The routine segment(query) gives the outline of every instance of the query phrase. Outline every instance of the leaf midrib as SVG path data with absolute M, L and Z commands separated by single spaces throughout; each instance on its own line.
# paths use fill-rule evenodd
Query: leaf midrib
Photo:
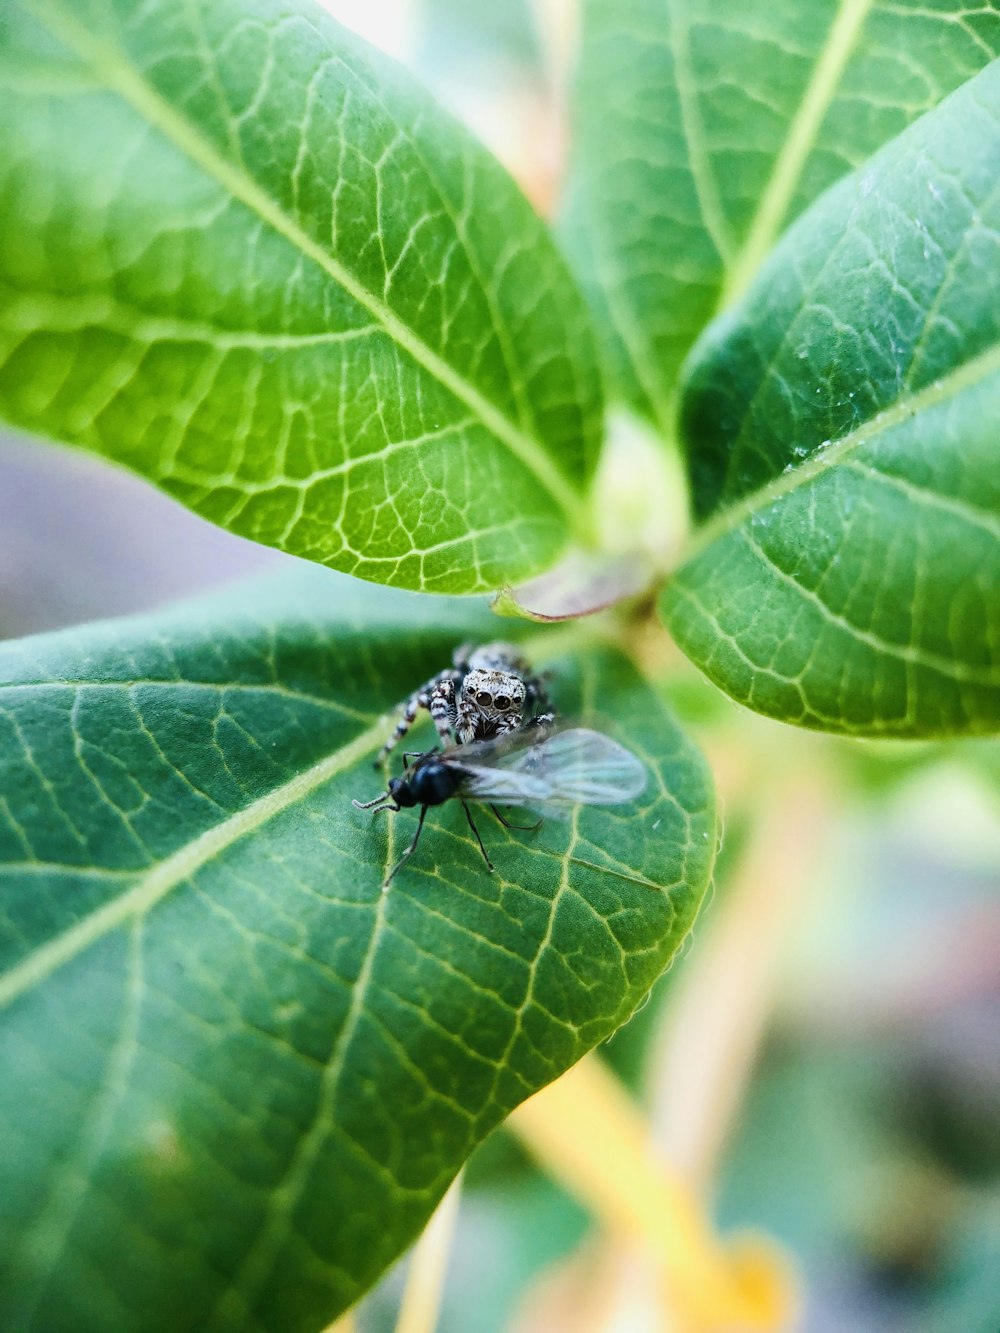
M 317 1156 L 336 1122 L 335 1111 L 343 1073 L 347 1067 L 348 1056 L 366 1006 L 379 947 L 385 935 L 389 897 L 383 888 L 375 902 L 372 924 L 355 982 L 351 988 L 348 1008 L 322 1072 L 318 1096 L 311 1121 L 300 1134 L 296 1148 L 277 1187 L 270 1192 L 264 1219 L 228 1284 L 206 1318 L 206 1328 L 216 1327 L 220 1318 L 224 1327 L 251 1323 L 253 1297 L 270 1274 L 291 1223 L 291 1217 L 307 1185 Z M 388 821 L 386 859 L 382 882 L 393 862 L 394 821 Z
M 901 397 L 873 417 L 796 467 L 779 475 L 766 485 L 720 512 L 693 533 L 676 566 L 682 568 L 716 541 L 734 532 L 749 518 L 843 462 L 851 454 L 909 419 L 952 399 L 1000 370 L 1000 342 L 915 393 Z
M 840 0 L 825 42 L 816 62 L 811 78 L 788 129 L 740 251 L 728 265 L 716 312 L 720 313 L 736 302 L 744 293 L 771 249 L 783 226 L 798 182 L 861 31 L 873 4 L 873 0 Z
M 265 694 L 290 700 L 294 703 L 324 708 L 358 722 L 369 722 L 376 715 L 372 712 L 356 709 L 338 700 L 288 687 L 278 682 L 192 680 L 180 678 L 157 679 L 151 676 L 131 679 L 91 679 L 61 676 L 57 678 L 24 678 L 0 683 L 0 696 L 20 690 L 49 690 L 67 688 L 74 690 L 111 691 L 171 690 L 212 691 L 223 693 Z
M 382 720 L 363 731 L 350 742 L 182 846 L 139 879 L 134 886 L 76 923 L 73 927 L 45 943 L 0 978 L 0 1009 L 4 1008 L 130 919 L 142 918 L 174 889 L 187 881 L 202 867 L 374 750 L 386 733 L 386 723 Z
M 104 292 L 72 295 L 56 292 L 22 292 L 3 286 L 3 323 L 13 334 L 28 335 L 43 326 L 48 332 L 83 333 L 98 325 L 144 345 L 160 342 L 196 342 L 227 350 L 279 351 L 331 346 L 363 340 L 379 330 L 371 324 L 338 330 L 324 330 L 314 333 L 301 333 L 276 330 L 257 330 L 143 310 Z
M 44 6 L 53 35 L 67 44 L 81 60 L 93 67 L 133 109 L 256 216 L 323 271 L 376 320 L 396 345 L 471 410 L 487 428 L 535 477 L 581 534 L 587 529 L 586 504 L 538 441 L 524 433 L 412 330 L 391 309 L 314 240 L 268 196 L 252 178 L 229 162 L 199 133 L 197 127 L 174 110 L 131 64 L 110 58 L 107 51 L 54 0 Z

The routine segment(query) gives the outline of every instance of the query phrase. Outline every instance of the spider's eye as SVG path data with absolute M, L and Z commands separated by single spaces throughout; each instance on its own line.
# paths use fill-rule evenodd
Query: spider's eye
M 506 710 L 510 708 L 511 704 L 511 700 L 507 695 L 500 695 L 496 696 L 495 703 L 496 707 L 501 710 Z
M 488 691 L 480 691 L 476 696 L 476 700 L 481 706 L 488 707 L 493 705 L 493 697 Z

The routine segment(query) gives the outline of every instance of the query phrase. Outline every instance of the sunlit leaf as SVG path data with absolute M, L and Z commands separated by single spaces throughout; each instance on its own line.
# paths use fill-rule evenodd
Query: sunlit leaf
M 151 479 L 206 517 L 241 534 L 369 579 L 431 591 L 491 590 L 544 569 L 585 525 L 581 501 L 600 430 L 600 392 L 586 310 L 545 229 L 502 169 L 401 71 L 339 27 L 311 0 L 4 0 L 0 49 L 0 414 L 22 427 L 106 454 Z

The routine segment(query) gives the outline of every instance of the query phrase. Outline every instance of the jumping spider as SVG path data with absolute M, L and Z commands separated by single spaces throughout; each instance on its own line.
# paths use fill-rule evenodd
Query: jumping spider
M 547 728 L 555 720 L 542 681 L 513 646 L 502 642 L 496 642 L 476 647 L 465 643 L 453 655 L 453 666 L 438 673 L 412 694 L 403 707 L 402 716 L 393 734 L 383 747 L 376 762 L 381 761 L 409 731 L 422 707 L 429 711 L 443 747 L 490 739 L 527 728 Z

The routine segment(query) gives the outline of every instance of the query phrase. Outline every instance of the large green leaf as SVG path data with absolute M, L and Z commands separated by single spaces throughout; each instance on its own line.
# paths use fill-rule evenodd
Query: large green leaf
M 1000 62 L 995 62 L 817 203 L 789 232 L 744 303 L 711 328 L 693 356 L 683 409 L 699 510 L 711 516 L 664 596 L 666 618 L 680 645 L 726 691 L 760 711 L 807 725 L 863 734 L 905 736 L 986 732 L 1000 727 Z
M 26 428 L 107 454 L 153 480 L 205 516 L 237 532 L 372 580 L 434 591 L 490 590 L 545 568 L 583 524 L 581 500 L 600 431 L 599 388 L 585 307 L 542 224 L 501 168 L 404 75 L 304 0 L 3 0 L 0 53 L 0 414 Z
M 585 809 L 533 832 L 506 833 L 485 814 L 481 829 L 497 866 L 489 875 L 457 805 L 432 811 L 416 855 L 383 895 L 382 876 L 416 826 L 413 812 L 373 817 L 350 806 L 382 786 L 370 763 L 394 703 L 440 666 L 463 636 L 493 633 L 496 622 L 475 605 L 435 602 L 308 571 L 145 617 L 21 641 L 0 648 L 0 854 L 3 1044 L 0 1326 L 13 1330 L 311 1331 L 357 1297 L 411 1239 L 470 1150 L 524 1097 L 554 1077 L 628 1018 L 686 935 L 707 885 L 717 836 L 710 783 L 701 760 L 648 687 L 614 651 L 593 647 L 567 658 L 558 629 L 536 639 L 561 709 L 618 735 L 648 764 L 651 785 L 633 806 Z
M 995 5 L 944 0 L 921 6 L 890 0 L 588 0 L 583 7 L 583 46 L 574 104 L 574 163 L 565 218 L 566 243 L 596 308 L 619 393 L 673 435 L 675 386 L 681 362 L 705 323 L 745 289 L 782 229 L 825 189 L 1000 52 L 1000 12 Z

